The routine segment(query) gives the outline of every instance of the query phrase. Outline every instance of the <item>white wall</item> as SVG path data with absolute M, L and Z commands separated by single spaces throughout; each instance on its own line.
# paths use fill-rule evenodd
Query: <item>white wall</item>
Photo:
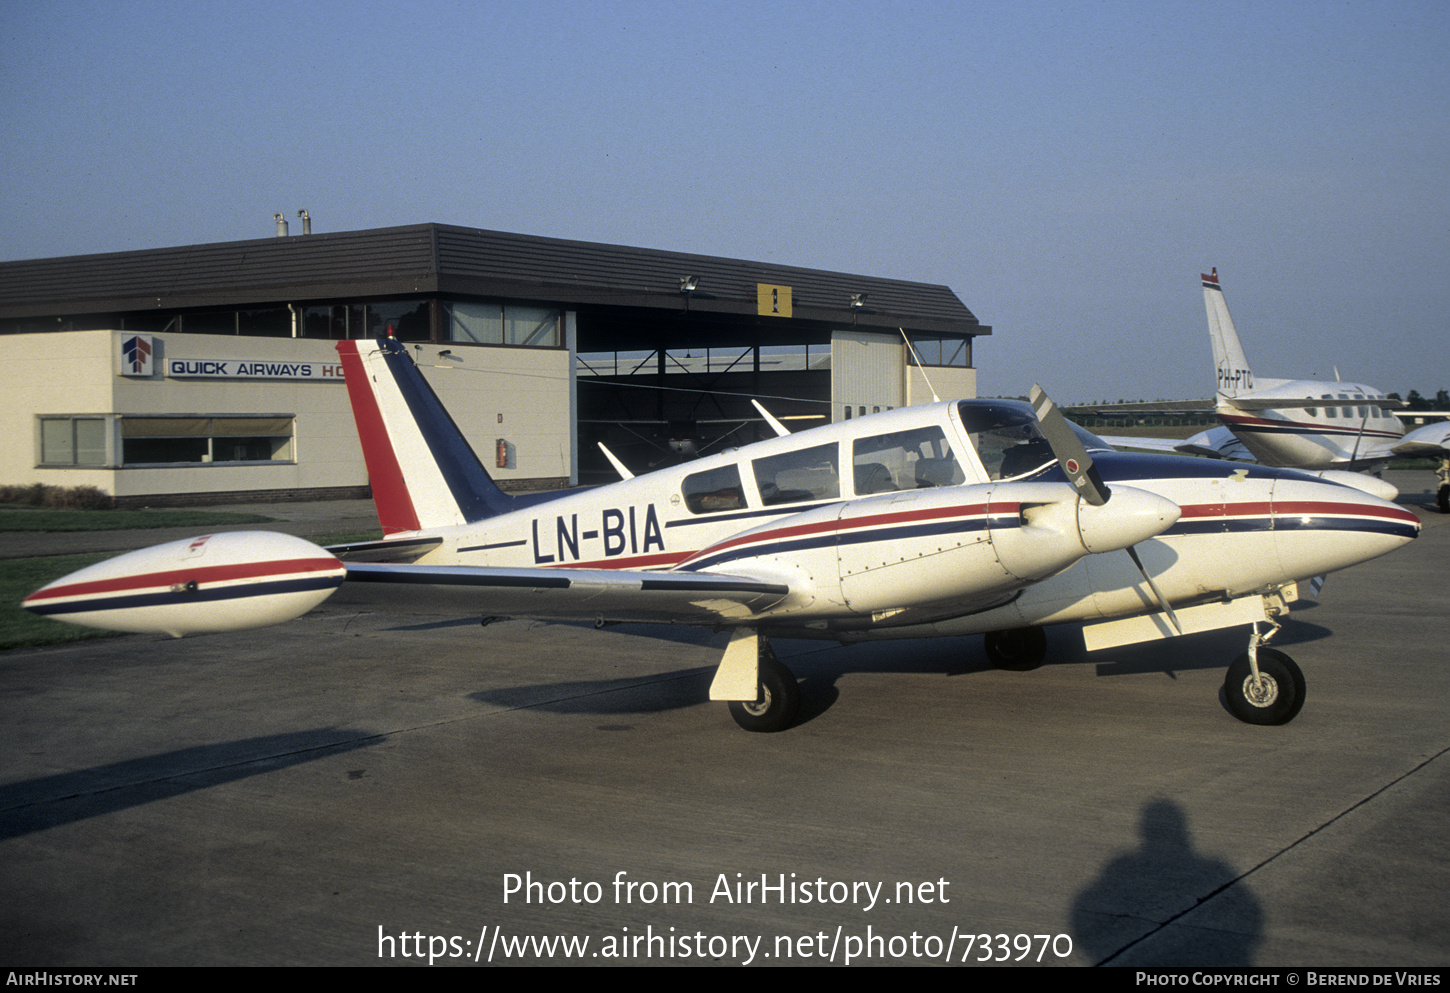
M 908 366 L 906 370 L 907 394 L 906 404 L 911 405 L 932 402 L 934 389 L 940 400 L 972 399 L 977 397 L 977 372 L 976 368 L 950 367 L 927 367 L 923 376 L 923 370 L 916 366 Z
M 343 381 L 183 379 L 164 376 L 166 359 L 241 359 L 337 363 L 335 344 L 326 340 L 171 334 L 153 334 L 156 372 L 149 378 L 121 377 L 117 358 L 124 331 L 92 331 L 5 336 L 14 373 L 0 417 L 5 443 L 0 445 L 0 484 L 94 485 L 116 496 L 352 486 L 364 485 L 367 476 Z M 410 347 L 426 376 L 493 477 L 503 482 L 571 477 L 570 360 L 568 350 L 454 345 Z M 153 468 L 38 468 L 37 417 L 41 415 L 271 414 L 295 416 L 294 464 L 269 465 L 212 463 Z M 511 447 L 509 468 L 495 469 L 495 439 L 504 437 Z
M 568 350 L 472 346 L 453 344 L 410 346 L 424 375 L 492 477 L 501 483 L 544 478 L 571 477 L 572 437 L 570 415 L 570 380 L 572 364 Z M 507 445 L 508 468 L 496 468 L 496 442 L 502 438 Z
M 844 419 L 846 404 L 858 409 L 864 406 L 867 413 L 900 407 L 906 405 L 902 372 L 905 362 L 905 349 L 902 339 L 879 334 L 844 331 L 836 331 L 832 333 L 831 376 L 832 422 Z

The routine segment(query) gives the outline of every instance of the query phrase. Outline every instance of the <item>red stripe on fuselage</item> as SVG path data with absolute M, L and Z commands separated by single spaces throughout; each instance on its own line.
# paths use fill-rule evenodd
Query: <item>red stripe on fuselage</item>
M 70 584 L 59 587 L 47 587 L 30 595 L 24 602 L 29 603 L 63 597 L 71 597 L 182 585 L 188 582 L 211 583 L 338 570 L 343 565 L 335 558 L 314 558 L 282 561 L 243 563 L 221 566 L 186 568 Z
M 1357 503 L 1314 501 L 1257 501 L 1231 504 L 1181 505 L 1181 519 L 1215 517 L 1261 516 L 1352 516 L 1386 518 L 1418 524 L 1418 517 L 1397 507 L 1378 507 Z
M 1273 507 L 1275 514 L 1288 516 L 1308 514 L 1317 515 L 1361 516 L 1392 519 L 1419 526 L 1419 518 L 1411 512 L 1398 507 L 1384 506 L 1380 507 L 1349 503 L 1329 503 L 1309 501 L 1275 501 Z
M 397 457 L 355 341 L 342 339 L 336 346 L 343 367 L 346 384 L 381 526 L 386 534 L 418 530 L 420 526 L 416 510 L 411 500 Z
M 849 531 L 895 524 L 953 517 L 984 516 L 988 513 L 988 504 L 937 508 L 842 519 L 835 519 L 811 524 L 791 525 L 753 534 L 735 537 L 708 547 L 699 554 L 713 554 L 742 545 L 775 541 L 788 538 L 834 531 Z M 992 504 L 992 513 L 1017 514 L 1020 506 L 1016 503 Z
M 1393 439 L 1398 439 L 1404 435 L 1395 432 L 1368 428 L 1362 431 L 1353 425 L 1353 417 L 1344 426 L 1318 421 L 1298 421 L 1286 419 L 1269 419 L 1242 415 L 1218 414 L 1219 419 L 1227 426 L 1239 426 L 1249 428 L 1263 426 L 1282 430 L 1286 434 L 1302 435 L 1329 434 L 1351 436 L 1360 436 Z

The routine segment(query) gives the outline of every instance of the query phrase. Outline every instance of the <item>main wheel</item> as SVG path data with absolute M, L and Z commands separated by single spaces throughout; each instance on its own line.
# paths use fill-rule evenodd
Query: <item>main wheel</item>
M 1305 682 L 1299 666 L 1286 654 L 1270 648 L 1258 648 L 1257 659 L 1262 681 L 1256 686 L 1247 653 L 1240 655 L 1230 666 L 1225 677 L 1224 690 L 1229 708 L 1236 717 L 1245 722 L 1258 725 L 1281 725 L 1289 722 L 1298 714 L 1305 700 Z
M 758 695 L 756 701 L 733 701 L 729 703 L 730 713 L 740 727 L 753 732 L 774 732 L 784 730 L 793 724 L 799 711 L 800 695 L 798 684 L 790 670 L 771 655 L 760 658 Z
M 985 635 L 985 648 L 989 660 L 996 668 L 1014 671 L 1028 671 L 1039 667 L 1045 659 L 1047 644 L 1045 632 L 1041 628 L 1026 627 L 1011 630 L 990 632 Z

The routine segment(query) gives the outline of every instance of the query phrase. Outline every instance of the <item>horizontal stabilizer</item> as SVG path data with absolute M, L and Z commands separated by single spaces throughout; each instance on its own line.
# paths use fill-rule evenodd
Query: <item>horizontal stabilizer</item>
M 347 562 L 373 562 L 410 563 L 442 544 L 442 537 L 421 537 L 393 539 L 352 543 L 327 547 L 328 552 Z

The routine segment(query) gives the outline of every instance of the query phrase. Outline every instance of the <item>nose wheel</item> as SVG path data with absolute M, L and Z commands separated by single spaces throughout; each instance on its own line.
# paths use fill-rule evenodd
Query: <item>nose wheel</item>
M 762 639 L 759 663 L 759 678 L 758 695 L 755 701 L 730 701 L 729 707 L 732 717 L 742 729 L 754 732 L 776 732 L 791 727 L 799 713 L 800 693 L 797 680 L 788 668 L 780 662 Z
M 1288 723 L 1298 714 L 1305 700 L 1305 681 L 1299 666 L 1287 654 L 1263 646 L 1263 642 L 1277 632 L 1277 624 L 1267 636 L 1261 637 L 1255 624 L 1248 651 L 1234 660 L 1225 676 L 1224 691 L 1229 710 L 1243 722 L 1259 725 L 1280 725 Z

